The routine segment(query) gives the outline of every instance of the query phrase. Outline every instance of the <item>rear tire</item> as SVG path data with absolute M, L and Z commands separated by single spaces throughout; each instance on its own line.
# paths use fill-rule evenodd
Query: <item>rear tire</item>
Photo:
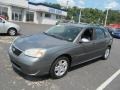
M 69 66 L 69 59 L 66 57 L 61 57 L 57 59 L 56 60 L 52 65 L 50 71 L 50 75 L 53 79 L 57 79 L 61 78 L 67 74 Z
M 15 36 L 17 34 L 17 30 L 14 28 L 10 28 L 8 31 L 8 35 L 13 36 Z
M 110 47 L 108 47 L 105 51 L 104 55 L 102 57 L 103 60 L 107 60 L 109 58 L 110 52 Z

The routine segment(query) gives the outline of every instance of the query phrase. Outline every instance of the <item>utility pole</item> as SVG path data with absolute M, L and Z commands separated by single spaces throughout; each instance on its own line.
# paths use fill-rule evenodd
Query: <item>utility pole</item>
M 69 5 L 67 4 L 69 4 L 69 0 L 67 0 L 66 6 L 68 10 Z
M 79 22 L 80 24 L 81 20 L 82 8 L 80 8 L 79 18 Z
M 106 26 L 107 25 L 107 21 L 108 17 L 109 9 L 107 9 L 105 20 L 104 26 Z
M 27 10 L 28 13 L 29 14 L 29 0 L 25 0 L 28 2 L 28 12 Z M 31 17 L 28 15 L 28 19 Z

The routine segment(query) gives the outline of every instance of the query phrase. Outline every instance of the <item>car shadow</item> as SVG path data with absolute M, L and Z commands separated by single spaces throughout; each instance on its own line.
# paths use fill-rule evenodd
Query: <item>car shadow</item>
M 34 81 L 34 82 L 46 80 L 51 79 L 50 76 L 51 75 L 38 76 L 34 76 L 26 75 L 14 68 L 13 69 L 19 76 L 24 78 L 25 80 Z M 101 60 L 100 58 L 96 59 L 95 59 L 91 61 L 81 64 L 75 66 L 70 68 L 69 71 L 69 72 L 73 71 L 77 69 L 79 69 L 86 66 L 94 63 Z M 53 78 L 53 80 L 54 80 L 54 79 Z
M 0 32 L 0 36 L 8 36 L 8 34 L 2 34 L 4 33 L 1 34 Z
M 0 33 L 0 36 L 11 36 L 5 33 Z M 16 35 L 14 36 L 18 36 L 23 35 L 19 33 Z
M 101 58 L 96 58 L 98 59 L 94 59 L 90 61 L 80 64 L 77 65 L 70 68 L 69 71 L 70 72 L 71 71 L 75 71 L 73 70 L 79 69 L 86 66 L 97 62 L 101 60 Z
M 26 75 L 23 73 L 14 68 L 13 69 L 18 75 L 26 80 L 31 81 L 37 82 L 38 81 L 42 81 L 47 80 L 51 77 L 49 75 L 39 76 L 34 76 Z
M 120 37 L 114 37 L 114 39 L 120 39 Z

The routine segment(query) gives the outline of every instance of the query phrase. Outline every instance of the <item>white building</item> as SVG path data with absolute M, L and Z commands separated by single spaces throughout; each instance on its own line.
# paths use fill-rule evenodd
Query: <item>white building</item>
M 67 16 L 67 12 L 61 9 L 57 9 L 47 5 L 40 3 L 29 3 L 29 5 L 27 0 L 0 0 L 0 15 L 5 16 L 7 16 L 9 21 L 13 21 L 26 22 L 30 22 L 38 24 L 55 24 L 56 22 L 57 21 L 66 17 Z

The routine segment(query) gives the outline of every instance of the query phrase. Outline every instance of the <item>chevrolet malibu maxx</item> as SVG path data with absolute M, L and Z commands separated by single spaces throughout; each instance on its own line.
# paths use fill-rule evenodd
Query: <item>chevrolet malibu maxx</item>
M 76 65 L 81 64 L 83 63 L 97 58 L 108 59 L 110 53 L 111 47 L 113 40 L 111 36 L 107 30 L 104 27 L 100 26 L 91 25 L 85 24 L 87 25 L 77 24 L 62 24 L 54 26 L 53 27 L 42 33 L 36 34 L 37 35 L 26 36 L 22 36 L 15 39 L 9 49 L 9 54 L 12 65 L 15 69 L 27 75 L 37 76 L 39 75 L 50 74 L 51 77 L 57 79 L 62 77 L 67 74 L 69 68 Z

